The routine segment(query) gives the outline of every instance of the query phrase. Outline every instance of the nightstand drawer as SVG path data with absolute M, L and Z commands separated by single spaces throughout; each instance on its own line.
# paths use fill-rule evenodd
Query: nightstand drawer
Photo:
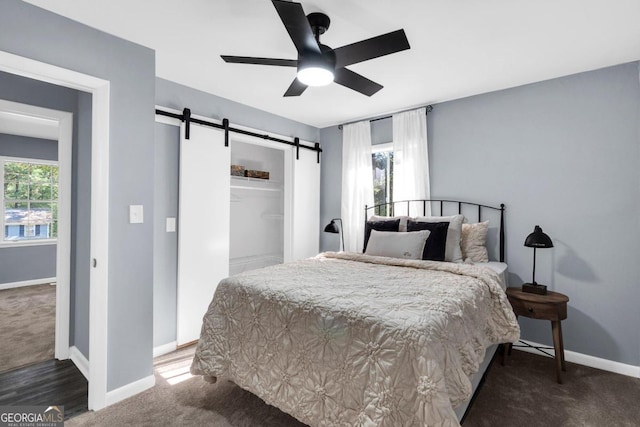
M 521 316 L 538 319 L 552 320 L 562 320 L 567 317 L 566 310 L 566 304 L 553 304 L 529 301 L 513 298 L 508 298 L 516 315 Z

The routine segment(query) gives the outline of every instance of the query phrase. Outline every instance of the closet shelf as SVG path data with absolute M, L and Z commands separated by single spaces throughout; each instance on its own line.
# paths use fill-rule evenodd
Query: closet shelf
M 281 184 L 281 182 L 268 179 L 255 178 L 238 176 L 231 176 L 231 181 L 244 182 L 257 182 L 267 184 Z
M 274 191 L 279 192 L 283 191 L 281 183 L 277 181 L 267 180 L 257 178 L 241 177 L 232 176 L 230 188 L 233 189 L 251 190 L 266 191 Z
M 241 185 L 231 185 L 230 188 L 233 189 L 255 190 L 260 191 L 264 191 L 281 192 L 283 188 L 274 188 L 260 187 Z

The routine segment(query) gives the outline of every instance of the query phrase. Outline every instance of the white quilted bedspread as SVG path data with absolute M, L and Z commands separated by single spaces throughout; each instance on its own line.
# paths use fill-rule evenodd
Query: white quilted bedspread
M 471 265 L 426 261 L 412 261 L 350 253 L 324 253 L 314 258 L 248 272 L 222 280 L 204 318 L 200 339 L 191 369 L 193 374 L 230 380 L 305 423 L 314 426 L 422 426 L 459 425 L 453 408 L 471 396 L 470 377 L 476 372 L 488 346 L 496 343 L 517 341 L 520 329 L 496 274 L 488 269 Z

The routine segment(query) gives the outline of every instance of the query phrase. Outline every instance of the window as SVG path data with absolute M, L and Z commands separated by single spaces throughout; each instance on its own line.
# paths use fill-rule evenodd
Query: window
M 34 161 L 0 157 L 0 164 L 2 168 L 2 210 L 4 214 L 2 217 L 4 233 L 3 242 L 29 241 L 56 238 L 58 222 L 57 215 L 58 181 L 58 167 L 56 162 Z
M 374 204 L 379 205 L 393 201 L 393 143 L 374 145 L 372 151 L 373 186 L 374 190 Z M 375 209 L 375 214 L 383 216 L 391 215 L 391 212 L 388 212 L 388 206 L 380 206 Z

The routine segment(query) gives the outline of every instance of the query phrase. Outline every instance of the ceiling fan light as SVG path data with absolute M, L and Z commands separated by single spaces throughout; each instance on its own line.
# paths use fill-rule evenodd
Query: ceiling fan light
M 299 81 L 309 86 L 324 86 L 329 84 L 333 82 L 334 78 L 333 72 L 329 69 L 325 67 L 315 65 L 307 67 L 303 68 L 300 68 L 297 73 L 297 77 Z

